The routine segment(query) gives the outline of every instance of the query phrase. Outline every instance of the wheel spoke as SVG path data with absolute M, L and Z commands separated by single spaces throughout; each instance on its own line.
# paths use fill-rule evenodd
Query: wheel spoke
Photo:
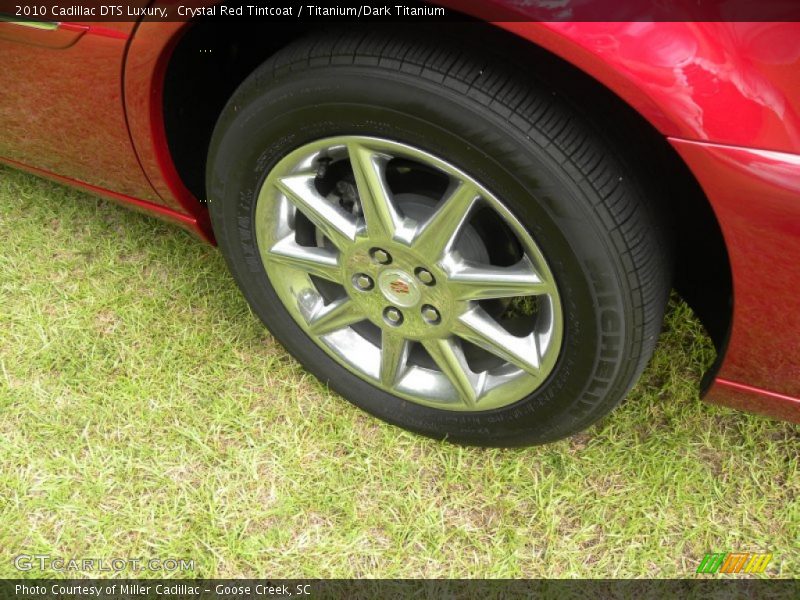
M 409 345 L 406 339 L 398 335 L 383 330 L 382 337 L 380 375 L 381 383 L 385 386 L 392 386 L 402 373 L 405 367 L 408 354 L 408 349 Z
M 321 336 L 344 328 L 364 320 L 364 316 L 358 309 L 356 304 L 348 298 L 344 298 L 334 302 L 317 313 L 312 318 L 308 323 L 309 332 L 313 335 Z
M 526 258 L 515 265 L 509 267 L 487 266 L 476 266 L 465 264 L 459 264 L 452 269 L 449 278 L 449 282 L 456 297 L 461 300 L 477 300 L 548 294 L 551 290 L 550 284 L 542 280 L 533 268 L 529 260 Z
M 344 250 L 354 241 L 357 231 L 356 221 L 342 209 L 327 200 L 316 189 L 313 175 L 302 174 L 300 175 L 292 175 L 279 179 L 276 184 L 279 190 L 340 250 Z
M 370 238 L 382 240 L 392 239 L 401 223 L 401 219 L 394 206 L 391 198 L 391 194 L 385 182 L 382 163 L 383 159 L 370 149 L 358 143 L 349 143 L 348 148 L 349 156 L 355 177 L 359 199 L 366 223 L 367 232 Z
M 454 387 L 461 401 L 469 407 L 475 407 L 482 382 L 482 378 L 470 370 L 460 345 L 451 339 L 435 339 L 422 342 L 424 347 Z
M 269 251 L 270 260 L 304 271 L 310 274 L 332 282 L 341 283 L 342 277 L 336 253 L 326 248 L 310 247 L 301 246 L 296 243 L 293 234 L 276 243 Z
M 434 214 L 422 225 L 412 243 L 414 248 L 422 255 L 431 257 L 432 260 L 438 260 L 452 245 L 459 231 L 466 221 L 472 207 L 479 196 L 478 189 L 468 182 L 460 182 L 442 202 Z
M 420 405 L 451 412 L 454 419 L 514 405 L 539 387 L 553 371 L 564 346 L 564 306 L 553 270 L 534 236 L 537 224 L 514 218 L 502 198 L 504 190 L 485 187 L 479 172 L 474 179 L 463 167 L 425 149 L 381 137 L 343 134 L 311 140 L 288 152 L 270 170 L 257 192 L 254 238 L 267 275 L 288 317 L 341 368 L 375 387 Z
M 455 334 L 483 349 L 513 364 L 528 373 L 537 377 L 541 375 L 539 368 L 540 360 L 535 334 L 531 334 L 522 338 L 511 335 L 480 307 L 476 307 L 459 317 L 459 322 L 454 331 Z

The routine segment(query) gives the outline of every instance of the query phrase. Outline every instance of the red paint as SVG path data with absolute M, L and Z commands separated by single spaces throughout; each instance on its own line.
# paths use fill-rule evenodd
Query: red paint
M 131 138 L 142 168 L 152 186 L 163 200 L 174 208 L 192 214 L 197 220 L 203 237 L 214 239 L 207 211 L 184 185 L 174 165 L 168 146 L 163 115 L 163 97 L 164 79 L 171 54 L 187 24 L 183 23 L 154 23 L 142 22 L 137 29 L 130 47 L 124 75 L 126 109 Z
M 79 41 L 68 47 L 57 49 L 0 39 L 0 133 L 0 156 L 90 185 L 156 204 L 163 203 L 142 173 L 129 139 L 123 103 L 121 74 L 126 46 L 126 40 L 93 34 L 90 25 L 88 30 L 81 29 Z M 49 35 L 59 35 L 63 28 L 53 31 L 18 27 L 36 33 L 41 40 Z M 133 30 L 135 23 L 120 23 L 113 28 L 119 31 Z
M 714 401 L 796 420 L 800 412 L 800 293 L 800 170 L 800 23 L 634 22 L 621 19 L 615 22 L 503 22 L 496 25 L 556 54 L 599 81 L 634 108 L 673 144 L 702 185 L 720 222 L 731 260 L 734 280 L 734 323 L 725 359 L 707 397 Z M 63 24 L 55 34 L 74 38 L 48 38 L 40 32 L 19 34 L 13 43 L 0 23 L 0 132 L 0 156 L 47 172 L 49 176 L 174 220 L 210 240 L 212 235 L 205 206 L 192 197 L 178 176 L 167 146 L 162 111 L 163 80 L 170 54 L 183 33 L 184 23 Z M 485 3 L 448 0 L 441 3 L 478 16 Z M 499 3 L 515 14 L 540 15 L 506 0 Z
M 107 27 L 92 24 L 89 28 L 90 33 L 93 35 L 125 40 L 129 39 L 128 32 Z M 62 23 L 60 27 L 69 27 L 74 26 L 74 24 L 66 23 Z
M 800 397 L 800 243 L 800 155 L 782 153 L 671 139 L 672 144 L 692 170 L 713 206 L 725 239 L 732 268 L 734 291 L 734 322 L 724 361 L 718 373 L 718 378 L 740 382 L 787 396 Z
M 0 156 L 0 163 L 70 186 L 140 211 L 179 225 L 193 233 L 198 234 L 198 224 L 195 218 L 171 210 L 161 205 L 149 202 L 105 189 L 96 187 L 89 184 L 20 163 Z M 212 242 L 207 237 L 205 241 Z
M 574 22 L 544 23 L 514 22 L 499 25 L 553 52 L 599 80 L 643 115 L 664 135 L 690 139 L 798 153 L 800 149 L 800 42 L 800 23 L 693 23 L 677 22 L 580 23 Z
M 717 378 L 707 394 L 706 400 L 735 409 L 755 412 L 783 420 L 800 423 L 800 399 L 737 383 Z
M 90 26 L 73 23 L 69 23 L 62 22 L 58 23 L 59 30 L 67 31 L 84 33 L 90 29 Z M 95 33 L 100 28 L 94 28 Z
M 0 45 L 5 41 L 51 49 L 63 49 L 74 45 L 90 28 L 74 25 L 67 26 L 62 23 L 56 30 L 46 30 L 27 27 L 14 23 L 0 21 Z

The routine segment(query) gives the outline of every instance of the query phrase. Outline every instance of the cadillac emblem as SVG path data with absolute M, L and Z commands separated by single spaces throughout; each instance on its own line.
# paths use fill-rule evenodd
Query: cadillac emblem
M 389 269 L 380 273 L 378 277 L 378 287 L 385 298 L 390 302 L 395 305 L 403 307 L 410 307 L 415 305 L 421 300 L 421 293 L 413 276 L 400 269 Z
M 401 279 L 396 279 L 389 284 L 390 289 L 396 294 L 403 295 L 408 295 L 410 291 L 409 284 L 405 281 Z

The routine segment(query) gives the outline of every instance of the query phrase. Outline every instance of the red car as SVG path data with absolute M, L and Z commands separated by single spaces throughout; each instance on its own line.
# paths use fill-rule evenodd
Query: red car
M 547 442 L 580 431 L 610 411 L 633 385 L 653 352 L 670 289 L 675 288 L 697 313 L 716 344 L 719 358 L 703 384 L 708 401 L 800 421 L 800 24 L 792 22 L 531 21 L 519 2 L 506 2 L 509 20 L 367 25 L 295 18 L 267 28 L 263 21 L 199 16 L 187 22 L 66 22 L 59 18 L 0 22 L 0 161 L 63 182 L 175 222 L 220 248 L 245 298 L 277 339 L 310 371 L 347 399 L 382 419 L 423 434 L 469 444 L 505 446 Z M 441 3 L 485 19 L 485 2 Z

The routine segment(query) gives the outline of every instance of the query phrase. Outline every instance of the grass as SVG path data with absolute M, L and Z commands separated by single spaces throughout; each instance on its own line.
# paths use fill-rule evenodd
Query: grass
M 800 576 L 799 427 L 702 403 L 697 395 L 698 380 L 714 351 L 686 305 L 672 303 L 655 359 L 625 403 L 591 431 L 549 446 L 515 450 L 463 448 L 414 436 L 363 414 L 310 377 L 263 329 L 236 289 L 218 252 L 169 225 L 34 177 L 0 167 L 0 479 L 0 577 L 59 575 L 51 571 L 16 572 L 10 559 L 20 553 L 73 557 L 185 558 L 195 560 L 191 576 L 396 577 L 691 577 L 706 551 L 774 551 L 767 576 Z

